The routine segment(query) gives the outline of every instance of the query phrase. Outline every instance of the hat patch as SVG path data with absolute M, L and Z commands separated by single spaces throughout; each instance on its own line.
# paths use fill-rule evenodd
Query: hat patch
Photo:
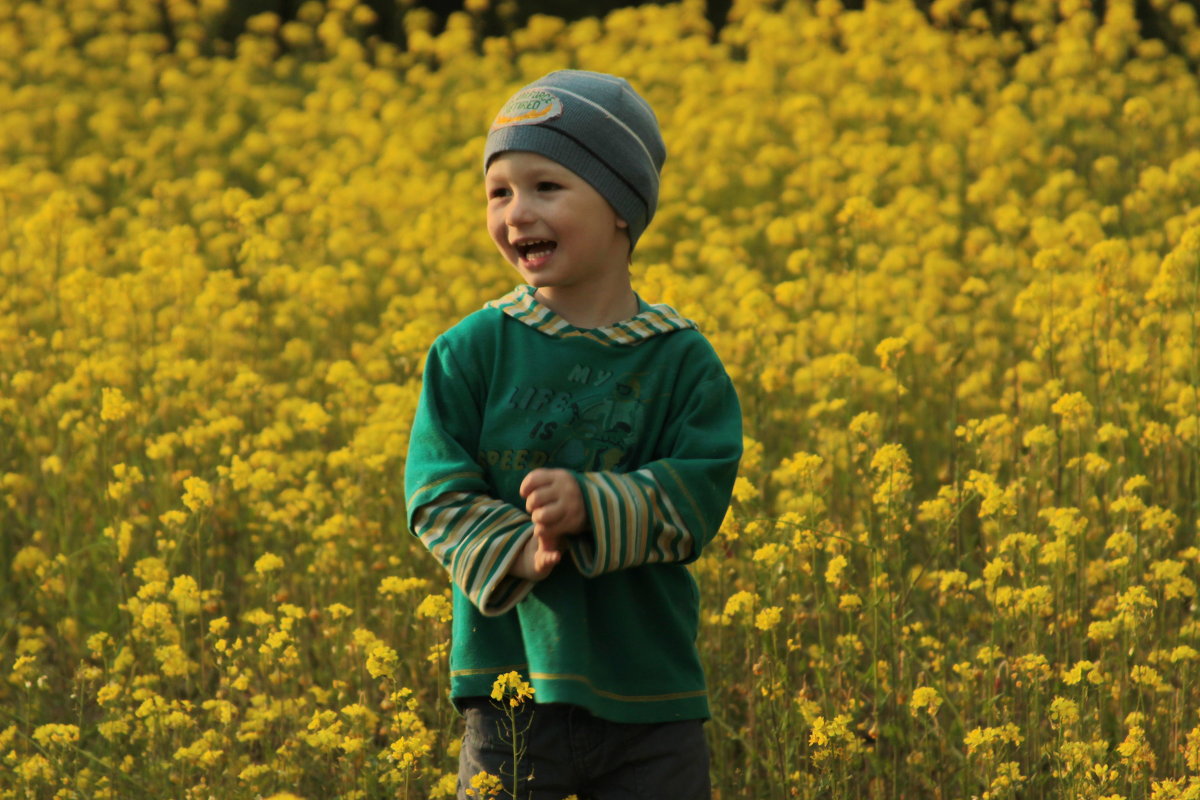
M 492 132 L 506 126 L 538 124 L 554 119 L 562 115 L 563 107 L 561 100 L 551 92 L 540 88 L 526 88 L 514 95 L 498 113 L 491 127 Z

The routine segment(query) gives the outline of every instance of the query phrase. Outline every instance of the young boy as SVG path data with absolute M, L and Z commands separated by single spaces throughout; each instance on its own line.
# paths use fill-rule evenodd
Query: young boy
M 741 452 L 741 414 L 733 386 L 716 354 L 694 324 L 665 305 L 647 305 L 632 291 L 629 269 L 631 251 L 654 214 L 665 150 L 652 109 L 625 80 L 605 74 L 569 70 L 552 73 L 516 92 L 489 129 L 484 160 L 488 230 L 497 247 L 527 283 L 469 316 L 438 338 L 428 356 L 405 472 L 409 525 L 451 574 L 454 599 L 450 696 L 468 719 L 460 761 L 459 797 L 478 772 L 513 775 L 511 746 L 501 738 L 488 695 L 497 676 L 516 669 L 536 691 L 518 775 L 520 798 L 708 798 L 708 756 L 701 723 L 710 715 L 697 647 L 698 589 L 686 567 L 716 532 L 726 512 Z

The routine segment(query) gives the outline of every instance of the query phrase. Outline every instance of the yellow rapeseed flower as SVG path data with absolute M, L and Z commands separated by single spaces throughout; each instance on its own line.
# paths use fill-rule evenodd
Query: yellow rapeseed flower
M 752 560 L 765 566 L 770 567 L 778 563 L 787 554 L 787 548 L 780 544 L 772 542 L 761 546 L 755 550 L 752 556 Z
M 1065 393 L 1057 399 L 1052 406 L 1051 410 L 1061 418 L 1064 430 L 1072 431 L 1079 430 L 1090 424 L 1093 413 L 1092 405 L 1081 392 Z
M 389 576 L 382 579 L 379 586 L 378 591 L 381 595 L 388 596 L 407 593 L 411 591 L 427 588 L 430 580 L 423 578 L 412 577 L 408 578 L 402 578 L 394 576 Z
M 892 369 L 897 361 L 902 358 L 909 344 L 908 340 L 903 337 L 887 337 L 879 342 L 875 349 L 875 354 L 880 360 L 881 369 L 886 370 Z
M 185 491 L 181 502 L 193 512 L 197 513 L 213 504 L 213 496 L 211 488 L 208 482 L 196 476 L 192 476 L 185 479 L 183 484 Z
M 524 681 L 520 673 L 515 670 L 501 675 L 494 681 L 490 695 L 493 700 L 506 702 L 514 708 L 520 705 L 526 700 L 532 698 L 536 691 L 528 682 Z
M 195 579 L 188 575 L 181 575 L 174 578 L 169 595 L 170 599 L 175 602 L 177 610 L 182 614 L 194 614 L 200 611 L 200 592 Z
M 746 503 L 758 498 L 760 493 L 758 489 L 750 480 L 743 476 L 738 476 L 735 481 L 733 492 L 734 498 L 740 503 Z
M 285 564 L 282 558 L 273 553 L 267 552 L 262 555 L 255 561 L 254 568 L 255 572 L 261 576 L 266 576 L 283 568 Z
M 133 412 L 134 405 L 126 399 L 121 389 L 116 387 L 103 387 L 102 392 L 102 400 L 100 418 L 107 422 L 114 422 L 123 420 Z
M 481 771 L 470 778 L 469 785 L 465 790 L 466 796 L 474 798 L 486 798 L 499 797 L 504 788 L 500 778 L 485 771 Z
M 353 614 L 353 610 L 341 603 L 334 603 L 325 608 L 326 610 L 334 620 L 338 620 L 344 618 Z
M 914 716 L 923 710 L 931 717 L 935 716 L 943 701 L 937 690 L 926 686 L 915 688 L 909 702 L 910 711 Z
M 825 580 L 830 586 L 837 587 L 841 586 L 843 574 L 849 564 L 848 559 L 844 556 L 839 554 L 832 557 L 828 562 L 825 573 Z
M 38 726 L 32 734 L 34 740 L 44 747 L 71 745 L 78 741 L 80 733 L 78 726 L 71 724 L 52 723 Z
M 780 623 L 782 616 L 782 608 L 775 606 L 762 609 L 756 616 L 755 621 L 755 626 L 757 629 L 765 632 L 773 629 Z
M 756 595 L 746 590 L 742 590 L 729 597 L 724 607 L 723 614 L 723 618 L 730 619 L 735 616 L 753 609 L 757 601 Z
M 369 673 L 375 678 L 390 678 L 394 673 L 399 661 L 399 656 L 395 650 L 383 644 L 376 644 L 368 655 L 366 665 Z
M 417 606 L 416 613 L 418 617 L 427 618 L 447 623 L 452 617 L 452 605 L 444 596 L 439 594 L 435 595 L 431 594 L 426 596 Z

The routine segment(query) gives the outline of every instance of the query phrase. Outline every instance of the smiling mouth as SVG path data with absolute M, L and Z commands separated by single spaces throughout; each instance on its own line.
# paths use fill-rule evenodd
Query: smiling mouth
M 556 242 L 548 240 L 533 240 L 515 244 L 514 246 L 520 257 L 527 262 L 538 262 L 548 257 L 556 248 Z

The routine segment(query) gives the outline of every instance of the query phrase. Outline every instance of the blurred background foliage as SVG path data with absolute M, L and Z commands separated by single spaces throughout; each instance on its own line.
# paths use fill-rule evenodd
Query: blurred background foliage
M 502 36 L 524 26 L 532 15 L 550 15 L 570 21 L 590 17 L 601 17 L 615 9 L 644 4 L 620 0 L 434 0 L 430 2 L 411 0 L 363 0 L 378 17 L 365 34 L 402 47 L 406 44 L 406 13 L 417 10 L 432 35 L 441 32 L 450 14 L 470 8 L 478 10 L 482 36 Z M 264 12 L 276 13 L 285 22 L 295 18 L 308 0 L 230 0 L 222 30 L 223 37 L 232 41 L 243 31 L 248 18 Z M 1158 0 L 1136 0 L 1135 7 L 1142 38 L 1161 39 L 1172 52 L 1184 56 L 1194 68 L 1198 65 L 1185 50 L 1167 12 L 1167 4 Z M 1029 20 L 1023 19 L 1018 3 L 1001 0 L 968 0 L 962 15 L 964 21 L 976 9 L 986 12 L 995 32 L 1014 30 L 1022 34 L 1028 47 L 1034 48 L 1038 43 L 1028 35 Z M 715 38 L 724 26 L 732 0 L 706 0 L 706 15 Z M 1084 2 L 1093 8 L 1098 18 L 1104 18 L 1106 0 Z M 861 10 L 865 0 L 842 0 L 846 10 Z M 915 5 L 928 15 L 934 0 L 915 0 Z M 1200 0 L 1185 0 L 1188 5 L 1200 9 Z

